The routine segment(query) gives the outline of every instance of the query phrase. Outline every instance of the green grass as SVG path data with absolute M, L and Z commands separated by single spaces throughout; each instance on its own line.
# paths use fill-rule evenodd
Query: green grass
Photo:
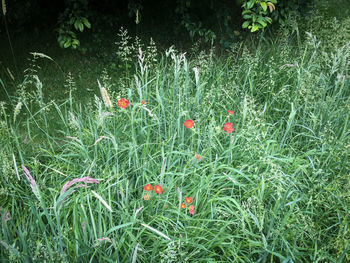
M 45 97 L 46 88 L 33 70 L 17 95 L 10 95 L 7 105 L 2 104 L 0 128 L 1 157 L 0 200 L 2 223 L 0 235 L 0 262 L 152 262 L 346 262 L 350 260 L 349 197 L 350 138 L 349 129 L 350 81 L 349 76 L 350 46 L 329 32 L 320 30 L 317 37 L 327 40 L 326 33 L 330 34 L 330 42 L 319 43 L 314 37 L 302 34 L 297 45 L 289 38 L 298 32 L 291 26 L 288 32 L 281 30 L 274 41 L 263 36 L 233 47 L 224 58 L 203 54 L 189 59 L 179 53 L 161 53 L 156 63 L 144 52 L 146 59 L 117 80 L 110 77 L 108 71 L 99 78 L 108 91 L 113 104 L 113 108 L 106 108 L 94 78 L 95 91 L 82 102 L 72 79 L 64 99 L 51 100 Z M 99 181 L 66 193 L 61 197 L 61 188 L 67 181 L 88 176 Z M 145 184 L 160 185 L 165 189 L 161 195 L 150 192 L 150 201 L 143 200 Z M 20 165 L 26 165 L 37 184 L 38 190 L 33 191 Z M 194 215 L 179 206 L 186 196 L 193 197 Z M 129 107 L 122 109 L 117 106 L 117 100 L 123 97 L 130 101 Z M 225 122 L 232 122 L 235 130 L 231 135 L 222 130 Z M 183 124 L 186 119 L 194 120 L 194 129 L 186 129 Z M 99 194 L 111 208 L 112 212 L 92 192 Z M 195 153 L 203 156 L 199 162 L 195 158 Z M 23 106 L 14 113 L 19 101 Z M 227 110 L 235 110 L 232 116 L 228 115 Z M 7 210 L 12 219 L 6 221 Z M 8 85 L 1 81 L 2 89 Z

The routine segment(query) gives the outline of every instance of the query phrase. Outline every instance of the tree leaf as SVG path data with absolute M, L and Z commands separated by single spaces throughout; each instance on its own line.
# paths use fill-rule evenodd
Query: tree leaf
M 84 26 L 79 20 L 79 25 L 78 23 L 79 29 L 82 33 L 84 29 Z
M 251 29 L 251 32 L 254 32 L 260 29 L 259 28 L 257 25 L 253 25 Z
M 247 4 L 247 8 L 250 9 L 253 7 L 255 1 L 254 0 L 250 0 Z
M 267 4 L 264 2 L 260 2 L 260 4 L 264 11 L 268 10 L 267 9 Z
M 267 25 L 267 23 L 261 19 L 260 19 L 256 22 L 260 23 L 263 27 L 266 27 Z
M 91 28 L 91 25 L 89 21 L 84 17 L 82 17 L 81 20 L 87 28 Z
M 67 40 L 64 44 L 63 46 L 64 48 L 68 48 L 71 44 L 71 40 Z
M 269 8 L 270 13 L 272 13 L 275 9 L 275 5 L 273 3 L 269 2 L 267 4 Z
M 246 21 L 242 24 L 242 28 L 247 28 L 250 23 L 249 21 Z
M 77 20 L 74 22 L 74 26 L 77 31 L 79 27 L 79 20 Z

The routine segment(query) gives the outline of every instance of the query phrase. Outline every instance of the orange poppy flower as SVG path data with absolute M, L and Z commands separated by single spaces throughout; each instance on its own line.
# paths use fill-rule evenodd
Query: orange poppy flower
M 140 102 L 143 106 L 145 103 L 145 101 L 143 100 Z
M 155 191 L 157 194 L 161 194 L 163 191 L 163 189 L 159 184 L 155 186 Z
M 184 209 L 186 206 L 184 203 L 181 203 L 180 206 L 180 208 Z
M 228 114 L 231 115 L 233 115 L 234 111 L 230 110 L 228 110 Z
M 188 120 L 185 120 L 184 124 L 185 128 L 192 128 L 194 126 L 194 122 L 190 119 L 186 119 Z
M 196 158 L 198 162 L 201 160 L 201 155 L 197 154 L 194 156 Z
M 228 122 L 224 124 L 224 126 L 223 130 L 227 132 L 228 133 L 230 133 L 234 131 L 233 124 L 229 122 Z
M 188 203 L 192 203 L 192 197 L 185 197 L 185 202 Z
M 129 105 L 129 101 L 123 98 L 119 100 L 118 101 L 117 103 L 119 107 L 124 108 L 128 107 Z
M 194 208 L 196 208 L 192 205 L 190 205 L 188 209 L 189 209 L 189 213 L 193 215 L 194 213 Z
M 150 196 L 146 193 L 143 198 L 145 199 L 143 200 L 147 200 L 145 201 L 149 200 Z
M 146 184 L 148 185 L 144 186 L 144 190 L 146 191 L 150 191 L 154 189 L 153 188 L 151 184 Z

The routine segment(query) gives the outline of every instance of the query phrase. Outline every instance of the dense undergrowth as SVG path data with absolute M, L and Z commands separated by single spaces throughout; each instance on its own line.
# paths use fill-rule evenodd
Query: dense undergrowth
M 26 73 L 26 79 L 19 87 L 16 96 L 9 95 L 8 102 L 1 102 L 0 143 L 3 149 L 0 153 L 0 203 L 1 207 L 0 262 L 119 262 L 346 262 L 350 260 L 350 194 L 350 143 L 349 138 L 350 96 L 350 37 L 349 20 L 326 20 L 315 14 L 302 33 L 299 29 L 297 20 L 291 20 L 288 27 L 281 28 L 274 41 L 262 36 L 249 42 L 234 45 L 225 57 L 215 57 L 211 51 L 191 58 L 171 48 L 161 54 L 153 52 L 152 48 L 132 49 L 134 53 L 127 54 L 130 43 L 118 52 L 120 59 L 125 54 L 123 67 L 126 73 L 116 81 L 110 78 L 107 70 L 99 79 L 94 97 L 82 103 L 76 90 L 74 76 L 68 76 L 65 88 L 67 95 L 65 100 L 47 100 L 43 94 L 45 90 L 33 65 Z M 163 189 L 161 195 L 143 190 L 147 184 L 160 185 Z M 83 183 L 72 186 L 66 191 L 62 190 L 65 183 L 79 177 Z M 192 196 L 193 214 L 179 206 Z M 223 130 L 226 122 L 233 123 L 234 130 L 231 134 Z M 131 103 L 125 108 L 117 106 L 122 97 Z M 135 75 L 129 73 L 134 64 L 128 58 L 136 57 Z M 185 128 L 184 123 L 188 119 L 193 120 L 194 128 Z M 327 25 L 338 29 L 335 35 Z M 295 35 L 295 46 L 290 40 Z M 35 59 L 44 55 L 36 53 Z

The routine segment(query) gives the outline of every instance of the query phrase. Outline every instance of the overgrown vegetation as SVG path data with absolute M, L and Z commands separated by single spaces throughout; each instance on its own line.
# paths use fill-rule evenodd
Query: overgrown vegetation
M 130 39 L 125 30 L 120 31 L 118 44 L 114 50 L 118 64 L 105 69 L 95 84 L 95 94 L 82 103 L 75 75 L 68 74 L 60 92 L 66 91 L 65 99 L 49 100 L 40 77 L 39 59 L 51 59 L 40 53 L 34 53 L 24 81 L 17 88 L 16 94 L 10 94 L 0 107 L 0 175 L 0 203 L 1 209 L 0 262 L 145 262 L 350 262 L 350 193 L 350 136 L 349 132 L 350 102 L 350 37 L 349 18 L 328 20 L 319 12 L 302 22 L 292 16 L 273 39 L 261 34 L 245 42 L 234 44 L 225 57 L 218 57 L 213 50 L 200 52 L 190 57 L 172 47 L 160 53 L 154 43 L 144 45 L 138 40 Z M 124 73 L 116 78 L 110 76 L 117 67 Z M 0 84 L 5 91 L 8 84 L 1 80 Z M 231 122 L 235 131 L 229 129 Z

